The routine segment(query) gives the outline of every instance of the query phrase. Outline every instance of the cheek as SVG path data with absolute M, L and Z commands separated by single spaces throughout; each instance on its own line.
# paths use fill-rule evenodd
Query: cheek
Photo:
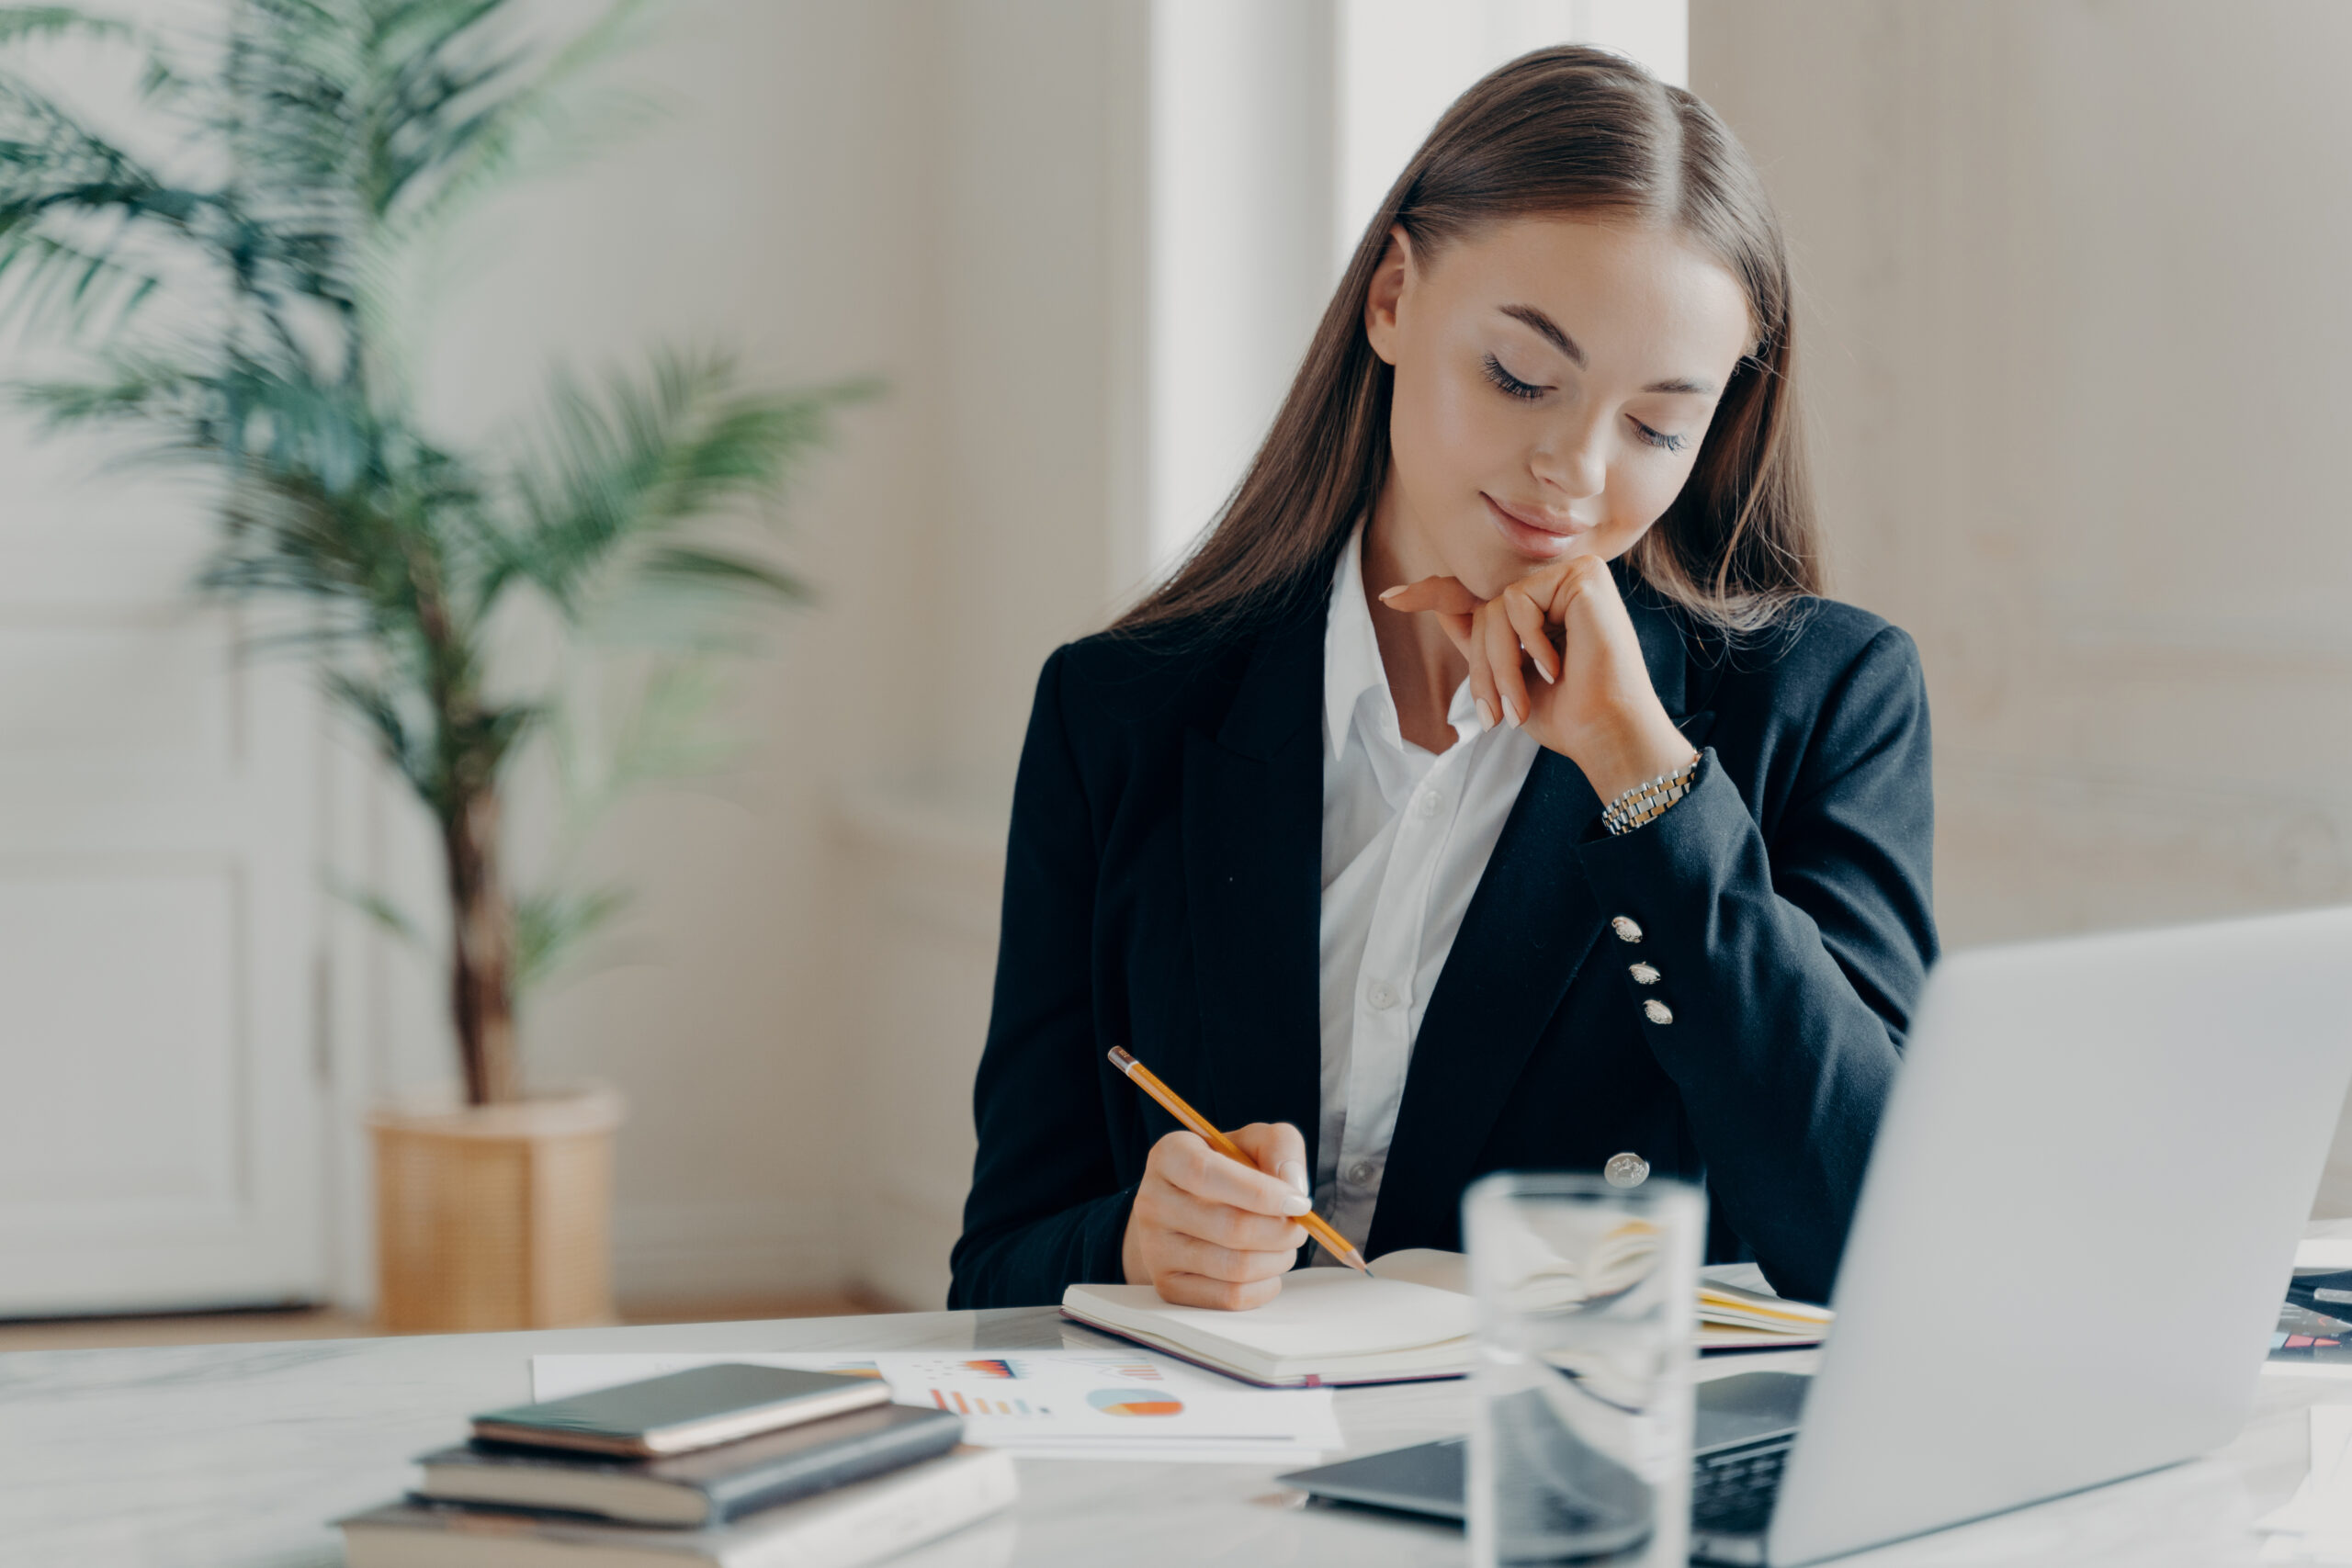
M 1609 478 L 1609 532 L 1612 536 L 1606 552 L 1612 557 L 1636 541 L 1673 502 L 1686 480 L 1691 466 L 1690 458 L 1678 453 L 1669 462 L 1645 456 L 1613 467 Z
M 1609 523 L 1639 532 L 1653 524 L 1681 491 L 1681 479 L 1690 470 L 1684 464 L 1634 461 L 1609 475 Z
M 1433 372 L 1425 366 L 1399 367 L 1392 401 L 1391 442 L 1400 480 L 1415 491 L 1433 500 L 1442 491 L 1473 492 L 1487 486 L 1498 464 L 1508 461 L 1521 446 L 1508 410 L 1497 410 L 1495 391 L 1483 381 Z

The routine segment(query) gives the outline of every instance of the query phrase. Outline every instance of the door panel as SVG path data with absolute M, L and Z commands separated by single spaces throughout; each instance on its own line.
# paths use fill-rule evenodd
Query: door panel
M 186 588 L 211 527 L 203 497 L 176 485 L 112 479 L 92 447 L 35 441 L 13 420 L 0 432 L 0 1316 L 168 1308 L 312 1299 L 322 1293 L 323 1170 L 311 991 L 318 908 L 314 858 L 317 715 L 308 678 L 297 666 L 240 662 L 234 616 L 194 604 Z

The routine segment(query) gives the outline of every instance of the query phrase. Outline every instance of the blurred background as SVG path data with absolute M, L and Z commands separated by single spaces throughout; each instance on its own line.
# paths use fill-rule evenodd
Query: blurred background
M 1051 647 L 1095 628 L 1182 550 L 1238 477 L 1366 215 L 1446 102 L 1521 50 L 1574 39 L 1621 50 L 1712 102 L 1757 155 L 1795 243 L 1806 372 L 1838 593 L 1905 625 L 1922 645 L 1937 723 L 1939 915 L 1951 947 L 2340 901 L 2352 894 L 2352 553 L 2338 455 L 2352 415 L 2352 110 L 2339 86 L 2352 10 L 2325 1 L 1981 0 L 679 0 L 609 67 L 663 107 L 606 153 L 515 187 L 451 236 L 430 329 L 413 345 L 421 400 L 459 430 L 505 419 L 560 361 L 591 366 L 663 344 L 720 346 L 775 386 L 879 378 L 789 496 L 781 561 L 818 593 L 733 669 L 725 714 L 746 745 L 728 766 L 639 794 L 602 822 L 583 856 L 636 897 L 592 960 L 524 1011 L 522 1065 L 532 1086 L 613 1085 L 628 1107 L 611 1148 L 608 1311 L 650 1319 L 940 1305 L 972 1152 L 967 1097 L 986 1021 L 1005 813 L 1034 678 Z M 381 1318 L 372 1110 L 456 1076 L 441 968 L 332 894 L 340 878 L 390 889 L 430 916 L 443 873 L 429 823 L 297 662 L 236 660 L 237 616 L 188 589 L 216 528 L 206 495 L 121 467 L 97 437 L 45 438 L 12 412 L 0 437 L 0 1346 L 357 1330 Z M 199 17 L 222 0 L 124 1 L 117 15 Z M 2320 1212 L 2352 1215 L 2343 1139 Z M 518 0 L 551 39 L 582 8 Z M 44 63 L 62 91 L 78 85 L 71 52 Z

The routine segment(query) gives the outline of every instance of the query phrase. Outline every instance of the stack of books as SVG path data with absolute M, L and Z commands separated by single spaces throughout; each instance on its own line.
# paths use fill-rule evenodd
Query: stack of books
M 349 1568 L 855 1568 L 928 1541 L 1009 1506 L 1017 1491 L 1010 1455 L 960 1445 L 962 1421 L 946 1411 L 894 1405 L 879 1380 L 726 1363 L 570 1398 L 475 1416 L 470 1442 L 420 1456 L 423 1477 L 405 1500 L 340 1520 Z

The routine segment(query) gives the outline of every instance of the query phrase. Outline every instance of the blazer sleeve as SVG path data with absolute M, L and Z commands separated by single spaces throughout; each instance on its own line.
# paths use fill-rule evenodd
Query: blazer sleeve
M 1119 1189 L 1102 1099 L 1091 984 L 1091 932 L 1098 857 L 1091 812 L 1062 708 L 1063 650 L 1050 657 L 1041 675 L 1017 774 L 1007 855 L 992 1012 L 973 1094 L 978 1146 L 962 1234 L 953 1251 L 950 1309 L 1058 1303 L 1069 1282 L 1123 1280 L 1122 1246 L 1134 1189 Z
M 1690 794 L 1654 822 L 1621 836 L 1589 839 L 1578 853 L 1607 913 L 1638 924 L 1638 943 L 1606 930 L 1600 940 L 1608 957 L 1625 970 L 1627 1001 L 1657 1062 L 1676 1084 L 1708 1175 L 1710 1192 L 1783 1295 L 1827 1301 L 1912 1011 L 1937 949 L 1930 886 L 1933 823 L 1928 707 L 1915 645 L 1900 629 L 1883 627 L 1836 679 L 1769 842 L 1751 807 L 1707 756 Z M 1660 971 L 1655 983 L 1642 987 L 1629 974 L 1636 961 Z

